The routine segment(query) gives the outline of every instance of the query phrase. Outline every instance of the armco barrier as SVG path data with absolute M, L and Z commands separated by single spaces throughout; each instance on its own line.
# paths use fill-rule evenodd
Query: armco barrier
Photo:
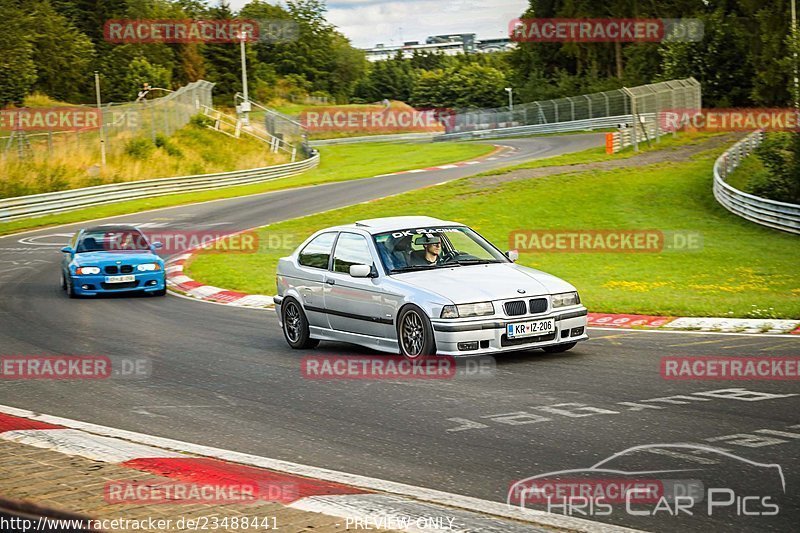
M 719 157 L 716 161 L 713 168 L 714 180 L 713 190 L 716 200 L 724 207 L 733 213 L 750 221 L 779 230 L 796 234 L 800 234 L 800 205 L 781 202 L 763 198 L 742 192 L 725 182 L 729 173 L 737 167 L 743 159 L 751 154 L 763 139 L 763 132 L 756 131 L 738 142 Z
M 633 115 L 621 115 L 617 116 L 578 120 L 513 127 L 509 127 L 445 134 L 434 139 L 438 141 L 479 139 L 554 133 L 581 131 L 589 131 L 599 129 L 616 128 L 620 124 L 624 123 L 628 124 L 633 122 Z
M 39 194 L 0 200 L 0 223 L 18 219 L 59 213 L 92 206 L 179 193 L 218 189 L 238 185 L 252 184 L 295 175 L 317 166 L 320 159 L 319 153 L 310 158 L 297 162 L 268 167 L 212 174 L 155 179 L 116 184 L 111 184 L 65 191 Z
M 315 140 L 310 140 L 309 145 L 313 147 L 320 146 L 344 144 L 376 143 L 383 142 L 423 141 L 435 140 L 445 134 L 433 132 L 433 133 L 423 132 L 425 133 L 411 133 L 391 134 L 367 136 L 351 137 L 345 137 Z

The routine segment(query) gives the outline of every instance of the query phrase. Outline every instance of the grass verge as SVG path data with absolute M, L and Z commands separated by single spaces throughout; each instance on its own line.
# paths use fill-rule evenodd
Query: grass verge
M 514 248 L 509 236 L 518 229 L 563 230 L 636 230 L 689 231 L 702 235 L 701 250 L 654 253 L 521 253 L 520 263 L 567 279 L 578 287 L 586 304 L 592 311 L 687 316 L 721 316 L 763 318 L 800 318 L 800 272 L 795 261 L 800 253 L 800 238 L 764 228 L 734 216 L 717 204 L 712 195 L 712 164 L 723 148 L 704 151 L 687 161 L 660 163 L 637 168 L 573 173 L 507 183 L 485 189 L 479 180 L 464 180 L 261 228 L 262 253 L 247 255 L 198 255 L 189 266 L 189 275 L 208 284 L 251 293 L 275 294 L 274 272 L 278 259 L 312 232 L 328 226 L 366 218 L 401 215 L 428 215 L 467 223 L 503 249 Z M 271 248 L 263 243 L 282 242 L 287 246 Z M 586 153 L 573 156 L 578 160 L 587 157 Z
M 424 144 L 402 143 L 395 144 L 384 143 L 380 144 L 328 146 L 320 149 L 322 159 L 319 167 L 301 175 L 258 184 L 227 188 L 213 191 L 179 194 L 112 204 L 36 218 L 0 223 L 0 235 L 36 228 L 108 217 L 179 205 L 248 195 L 303 186 L 370 177 L 382 174 L 461 161 L 486 155 L 495 148 L 490 145 L 471 143 L 428 143 Z
M 108 184 L 165 177 L 213 173 L 267 166 L 288 162 L 286 154 L 271 154 L 267 144 L 247 136 L 236 139 L 208 129 L 198 116 L 193 121 L 170 136 L 158 134 L 154 139 L 147 134 L 134 135 L 128 131 L 109 136 L 106 143 L 108 150 L 106 167 L 100 168 L 99 132 L 67 133 L 53 135 L 51 147 L 45 135 L 31 135 L 31 156 L 21 160 L 14 156 L 0 159 L 0 198 L 6 198 Z

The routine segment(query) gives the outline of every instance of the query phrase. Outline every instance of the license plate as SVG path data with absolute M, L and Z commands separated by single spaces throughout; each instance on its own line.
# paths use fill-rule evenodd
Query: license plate
M 509 339 L 545 335 L 555 332 L 555 319 L 549 319 L 521 322 L 507 324 L 507 336 Z
M 135 275 L 122 275 L 118 276 L 106 276 L 105 281 L 107 283 L 122 283 L 131 282 L 135 281 Z

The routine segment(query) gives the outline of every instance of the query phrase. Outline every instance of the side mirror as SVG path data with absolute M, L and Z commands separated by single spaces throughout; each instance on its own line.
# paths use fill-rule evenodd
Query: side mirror
M 519 254 L 518 250 L 510 250 L 506 252 L 505 253 L 505 254 L 510 261 L 515 262 L 519 259 Z
M 161 249 L 163 248 L 163 244 L 161 242 L 157 241 L 151 244 L 151 250 L 155 251 L 156 250 Z
M 72 254 L 74 253 L 74 249 L 73 248 L 69 246 L 62 247 L 60 251 L 64 253 Z
M 372 276 L 372 267 L 367 265 L 361 264 L 356 264 L 350 266 L 349 272 L 351 277 L 360 278 L 368 278 Z

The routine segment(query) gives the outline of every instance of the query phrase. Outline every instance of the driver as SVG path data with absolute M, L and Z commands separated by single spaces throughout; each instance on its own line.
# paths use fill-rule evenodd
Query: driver
M 432 266 L 440 263 L 441 245 L 441 237 L 428 233 L 416 238 L 414 243 L 423 246 L 423 250 L 417 250 L 410 253 L 410 262 L 411 266 Z

